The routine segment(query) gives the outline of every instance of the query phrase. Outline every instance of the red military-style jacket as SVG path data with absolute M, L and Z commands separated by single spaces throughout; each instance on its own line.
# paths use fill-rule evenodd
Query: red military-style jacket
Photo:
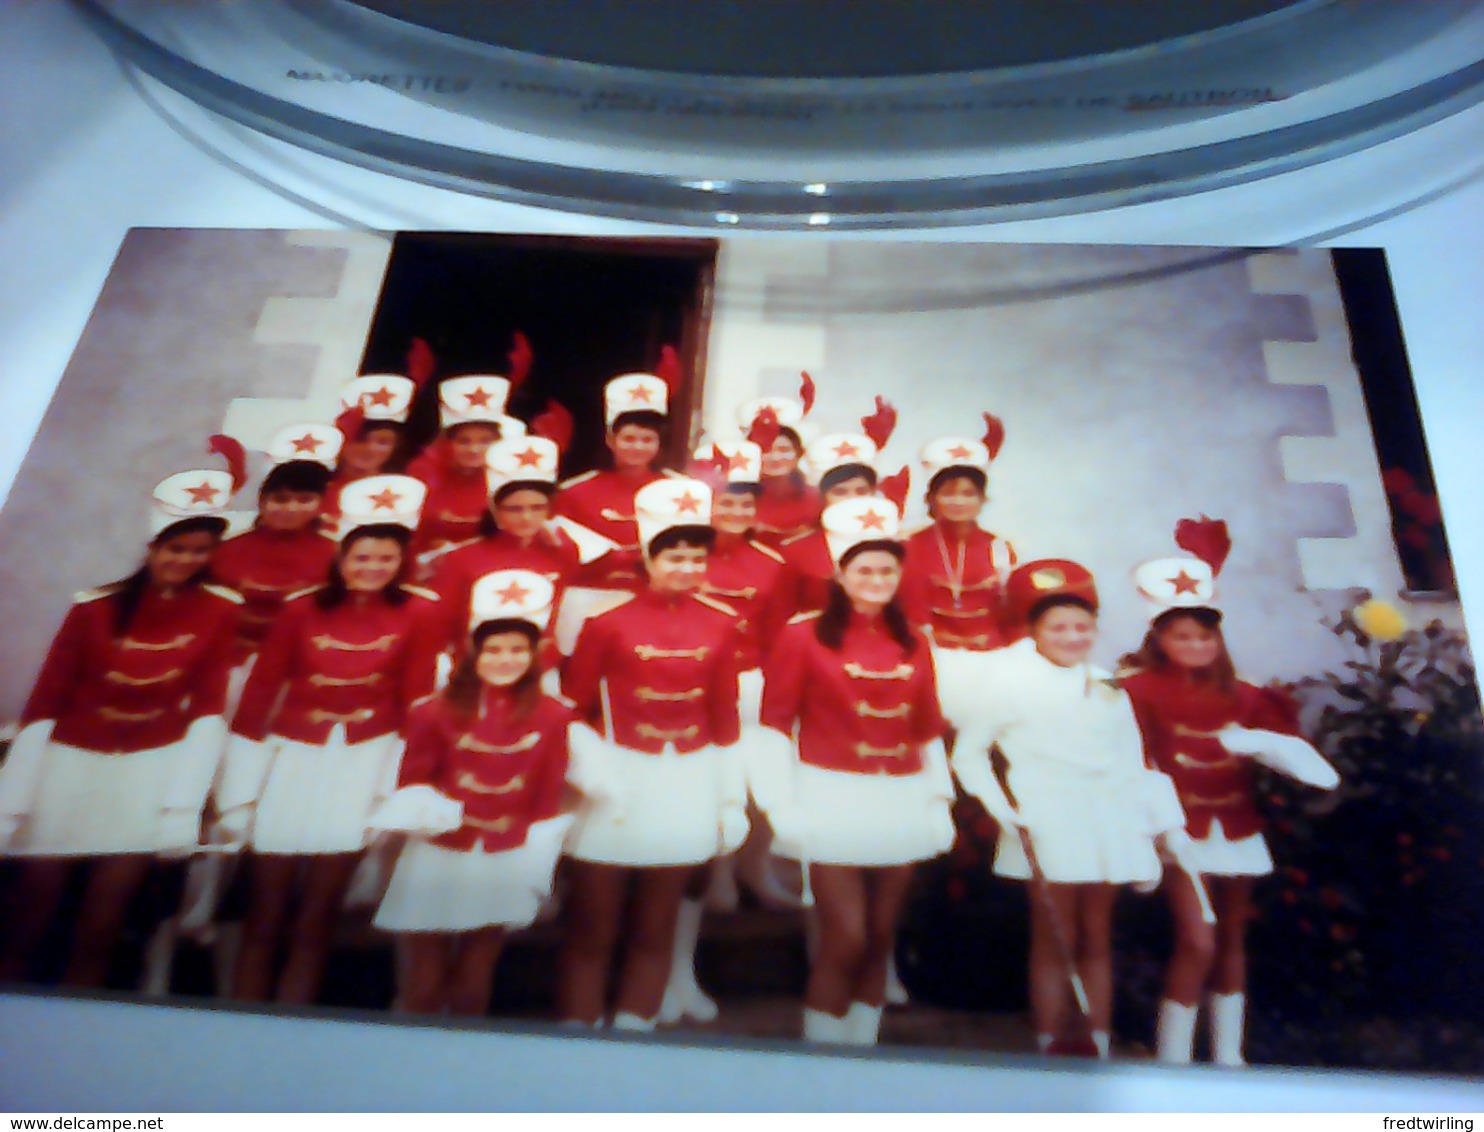
M 445 848 L 467 851 L 479 847 L 488 852 L 512 849 L 524 844 L 530 824 L 558 815 L 568 762 L 567 727 L 574 717 L 570 708 L 547 696 L 538 697 L 529 716 L 515 718 L 513 696 L 505 689 L 483 688 L 474 719 L 461 723 L 441 695 L 417 704 L 408 715 L 406 751 L 399 772 L 399 786 L 428 785 L 463 804 L 463 823 L 458 829 L 429 840 Z
M 194 719 L 222 714 L 242 599 L 229 589 L 206 583 L 170 590 L 147 586 L 124 636 L 114 636 L 120 586 L 114 585 L 78 594 L 53 642 L 22 716 L 22 725 L 45 719 L 56 720 L 52 741 L 97 752 L 125 754 L 162 747 L 180 740 Z
M 738 670 L 744 671 L 759 667 L 764 653 L 787 618 L 782 609 L 778 583 L 785 574 L 784 560 L 778 552 L 757 541 L 720 533 L 708 556 L 704 591 L 737 612 L 740 643 Z
M 917 646 L 909 655 L 886 631 L 880 617 L 851 612 L 839 652 L 825 647 L 816 636 L 819 614 L 796 617 L 784 629 L 765 664 L 761 722 L 792 737 L 797 727 L 799 758 L 805 764 L 831 770 L 864 774 L 909 775 L 924 769 L 923 745 L 942 736 L 946 727 L 937 699 L 931 654 L 925 639 L 914 631 Z
M 786 542 L 817 527 L 821 510 L 821 502 L 817 489 L 785 477 L 763 478 L 757 504 L 757 517 L 754 533 L 757 540 L 774 549 L 781 549 Z
M 647 590 L 586 621 L 562 673 L 563 692 L 575 703 L 579 715 L 620 746 L 645 753 L 660 753 L 668 742 L 681 754 L 712 744 L 730 745 L 739 738 L 739 725 L 736 659 L 739 647 L 736 611 L 704 594 L 664 595 Z
M 1239 682 L 1230 692 L 1189 682 L 1183 673 L 1146 670 L 1120 676 L 1120 683 L 1130 696 L 1143 734 L 1148 760 L 1172 778 L 1187 816 L 1187 829 L 1192 837 L 1203 838 L 1209 835 L 1213 819 L 1219 818 L 1227 838 L 1242 838 L 1261 831 L 1264 823 L 1255 803 L 1253 759 L 1227 752 L 1215 735 L 1227 725 L 1299 735 L 1296 705 L 1284 693 Z
M 781 592 L 779 599 L 784 620 L 801 614 L 822 611 L 827 603 L 829 584 L 835 573 L 835 563 L 829 551 L 828 544 L 822 531 L 814 530 L 785 544 L 781 551 L 785 561 L 785 572 L 779 583 Z
M 671 474 L 664 471 L 648 471 L 639 476 L 627 476 L 612 470 L 594 470 L 568 479 L 561 484 L 553 500 L 554 513 L 563 516 L 617 543 L 620 549 L 587 564 L 570 584 L 602 589 L 619 589 L 637 592 L 647 587 L 635 514 L 634 497 L 640 489 Z
M 1003 604 L 1003 582 L 1016 563 L 1015 553 L 1008 543 L 977 527 L 964 539 L 934 523 L 908 537 L 900 598 L 913 626 L 930 627 L 933 640 L 939 647 L 983 651 L 1004 646 L 1024 635 L 1022 627 L 1006 625 Z
M 360 742 L 403 729 L 408 705 L 433 692 L 436 657 L 446 637 L 435 594 L 408 586 L 408 597 L 401 605 L 392 605 L 383 594 L 351 593 L 343 603 L 323 610 L 314 599 L 319 589 L 291 597 L 270 630 L 246 684 L 232 726 L 232 732 L 258 741 L 271 734 L 306 743 L 325 744 L 335 724 L 344 724 L 347 742 Z
M 337 544 L 313 526 L 306 530 L 287 532 L 257 527 L 222 543 L 213 555 L 210 568 L 213 577 L 241 594 L 245 602 L 238 628 L 236 659 L 238 663 L 258 651 L 272 622 L 288 596 L 325 581 L 337 554 Z
M 418 555 L 447 546 L 465 543 L 479 537 L 482 518 L 490 511 L 486 472 L 482 468 L 472 471 L 452 468 L 422 457 L 407 472 L 427 485 L 428 493 L 423 505 L 419 524 L 412 540 L 411 554 Z

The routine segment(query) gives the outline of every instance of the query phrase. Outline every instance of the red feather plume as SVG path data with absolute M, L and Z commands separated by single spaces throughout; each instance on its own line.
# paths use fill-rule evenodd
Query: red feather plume
M 420 337 L 414 337 L 411 341 L 405 359 L 407 375 L 414 383 L 417 388 L 421 389 L 435 373 L 437 362 L 436 356 L 427 341 Z
M 802 415 L 807 416 L 815 401 L 817 392 L 815 384 L 810 374 L 806 371 L 801 371 L 801 386 L 799 392 L 799 398 L 802 405 Z
M 512 391 L 521 386 L 528 377 L 534 360 L 534 353 L 528 339 L 522 332 L 517 330 L 513 335 L 513 345 L 507 356 L 509 362 L 507 377 Z
M 688 465 L 687 474 L 707 484 L 715 492 L 719 492 L 727 486 L 730 467 L 730 461 L 713 442 L 709 456 L 698 456 L 693 458 Z
M 991 460 L 996 458 L 1004 442 L 1005 436 L 1005 427 L 1001 419 L 988 412 L 983 412 L 982 416 L 985 423 L 985 431 L 982 441 L 988 451 Z
M 232 477 L 232 489 L 233 495 L 241 489 L 247 481 L 246 462 L 246 453 L 242 444 L 235 439 L 224 434 L 213 434 L 208 441 L 208 451 L 224 458 Z
M 1219 573 L 1231 549 L 1231 541 L 1225 521 L 1213 519 L 1203 515 L 1198 519 L 1181 519 L 1175 527 L 1175 541 L 1178 546 L 1210 565 L 1214 575 Z
M 553 441 L 557 445 L 559 452 L 565 452 L 570 443 L 574 429 L 574 420 L 570 411 L 559 401 L 548 399 L 545 409 L 531 421 L 531 431 L 537 435 Z
M 342 411 L 334 422 L 335 426 L 340 432 L 346 444 L 352 443 L 358 438 L 365 421 L 365 411 L 360 403 Z
M 680 389 L 683 378 L 682 368 L 679 356 L 674 346 L 667 344 L 661 348 L 659 361 L 655 369 L 655 375 L 664 381 L 672 398 Z
M 896 506 L 900 517 L 905 514 L 907 497 L 910 489 L 910 471 L 908 466 L 903 466 L 899 471 L 878 481 L 877 490 L 879 494 L 893 502 Z
M 894 407 L 878 395 L 875 399 L 875 413 L 861 419 L 861 426 L 864 433 L 875 444 L 878 451 L 884 449 L 894 431 L 897 421 L 897 413 Z
M 753 420 L 746 438 L 758 446 L 764 454 L 768 452 L 781 431 L 776 411 L 769 407 L 761 409 Z

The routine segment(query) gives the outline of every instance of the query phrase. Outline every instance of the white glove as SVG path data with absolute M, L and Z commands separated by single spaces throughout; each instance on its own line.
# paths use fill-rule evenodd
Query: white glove
M 19 829 L 22 820 L 20 816 L 0 814 L 0 854 L 6 852 Z
M 616 818 L 625 807 L 624 786 L 612 761 L 611 754 L 604 741 L 591 727 L 582 723 L 572 723 L 568 729 L 569 758 L 567 781 L 578 790 L 595 806 L 605 809 Z
M 810 837 L 810 826 L 805 812 L 795 804 L 789 803 L 765 811 L 770 826 L 774 832 L 773 852 L 781 856 L 800 861 L 807 860 Z
M 413 785 L 395 791 L 373 811 L 367 820 L 367 833 L 403 832 L 416 836 L 431 837 L 458 829 L 463 819 L 463 806 L 461 802 L 448 797 L 429 785 Z
M 747 837 L 750 827 L 744 804 L 738 803 L 725 803 L 719 812 L 719 840 L 718 851 L 719 855 L 727 855 L 739 849 Z
M 619 544 L 564 516 L 555 516 L 547 522 L 547 529 L 563 531 L 572 540 L 578 551 L 580 564 L 586 565 L 620 548 Z
M 576 814 L 562 814 L 555 817 L 531 823 L 527 830 L 525 844 L 533 866 L 533 873 L 529 878 L 531 891 L 539 899 L 544 900 L 551 895 L 555 870 L 563 851 L 566 839 L 575 820 Z
M 1146 769 L 1135 783 L 1141 807 L 1146 819 L 1146 829 L 1151 834 L 1167 834 L 1173 831 L 1184 831 L 1187 819 L 1173 780 L 1162 772 Z
M 193 810 L 199 815 L 216 776 L 226 747 L 227 731 L 225 719 L 220 716 L 204 716 L 192 721 L 180 743 L 181 758 L 178 771 L 167 785 L 164 800 L 165 810 Z
M 197 850 L 201 821 L 200 811 L 181 807 L 167 807 L 162 810 L 156 826 L 157 844 L 156 855 L 168 859 L 182 859 L 191 856 Z
M 773 728 L 760 727 L 749 735 L 744 756 L 743 771 L 748 789 L 757 805 L 768 817 L 772 824 L 774 810 L 786 811 L 796 804 L 794 773 L 796 760 L 793 745 L 789 738 Z
M 949 766 L 945 742 L 942 738 L 937 738 L 924 745 L 922 755 L 924 767 L 923 772 L 926 777 L 932 797 L 952 802 L 956 796 L 951 772 Z
M 1263 766 L 1310 786 L 1324 790 L 1333 790 L 1339 785 L 1340 779 L 1337 771 L 1311 744 L 1301 738 L 1271 731 L 1243 728 L 1232 725 L 1217 732 L 1217 739 L 1226 750 L 1235 755 L 1251 757 Z
M 225 816 L 230 811 L 245 805 L 255 806 L 261 795 L 270 773 L 275 751 L 270 742 L 253 740 L 239 735 L 230 735 L 215 784 L 214 797 L 217 811 Z
M 0 818 L 18 819 L 29 813 L 34 803 L 44 764 L 44 758 L 55 724 L 55 720 L 37 720 L 21 729 L 11 742 L 4 763 L 0 765 Z M 9 833 L 13 836 L 19 820 Z
M 250 842 L 256 817 L 256 802 L 249 802 L 235 807 L 220 814 L 207 831 L 209 843 L 223 846 L 230 851 L 239 851 L 247 847 Z
M 951 769 L 966 792 L 980 801 L 993 819 L 1004 829 L 1012 833 L 1026 824 L 1018 810 L 1013 806 L 994 772 L 988 756 L 982 751 L 976 751 L 961 743 L 956 746 Z

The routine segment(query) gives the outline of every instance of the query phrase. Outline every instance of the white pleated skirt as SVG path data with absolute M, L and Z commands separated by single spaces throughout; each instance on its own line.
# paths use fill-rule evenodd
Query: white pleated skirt
M 448 849 L 421 839 L 409 840 L 399 857 L 386 892 L 372 923 L 382 930 L 398 932 L 443 931 L 470 931 L 492 926 L 523 927 L 533 922 L 543 901 L 550 895 L 557 858 L 552 845 L 527 843 L 513 849 L 489 853 L 477 847 L 467 850 Z
M 268 741 L 273 749 L 272 764 L 258 805 L 251 846 L 256 852 L 272 854 L 334 854 L 361 851 L 368 843 L 367 822 L 372 811 L 394 788 L 403 748 L 403 739 L 395 733 L 353 744 L 346 743 L 343 726 L 337 725 L 324 746 L 270 736 Z
M 601 743 L 603 757 L 622 786 L 621 797 L 608 801 L 583 803 L 568 844 L 567 855 L 588 862 L 644 867 L 672 866 L 704 863 L 724 851 L 721 829 L 722 798 L 726 783 L 728 751 L 710 746 L 682 755 L 668 747 L 661 755 L 636 752 L 592 736 L 587 742 Z
M 934 796 L 925 773 L 900 776 L 859 774 L 820 768 L 801 763 L 795 766 L 795 788 L 801 816 L 801 845 L 774 841 L 775 853 L 810 863 L 870 867 L 896 866 L 931 859 L 950 849 L 956 835 L 948 800 Z
M 1226 876 L 1261 876 L 1271 874 L 1274 869 L 1274 862 L 1265 839 L 1260 832 L 1233 840 L 1227 838 L 1219 819 L 1213 819 L 1207 838 L 1193 840 L 1190 850 L 1190 861 L 1201 875 Z
M 8 854 L 16 856 L 85 856 L 156 852 L 168 848 L 160 825 L 164 801 L 173 779 L 187 768 L 183 741 L 160 748 L 124 754 L 105 754 L 54 742 L 47 747 L 31 810 Z
M 1067 768 L 1026 768 L 1017 772 L 1012 766 L 1010 784 L 1031 835 L 1033 849 L 1044 877 L 1053 883 L 1152 883 L 1160 877 L 1161 867 L 1136 779 L 1123 780 Z M 1017 833 L 1001 829 L 993 872 L 1011 879 L 1029 879 L 1032 873 Z

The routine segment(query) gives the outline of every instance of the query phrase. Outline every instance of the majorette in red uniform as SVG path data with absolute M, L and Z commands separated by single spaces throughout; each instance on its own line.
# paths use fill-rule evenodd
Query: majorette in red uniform
M 1176 543 L 1196 557 L 1173 557 L 1143 563 L 1135 572 L 1136 587 L 1151 609 L 1151 626 L 1132 670 L 1120 679 L 1133 702 L 1151 761 L 1174 781 L 1193 842 L 1187 859 L 1207 887 L 1217 922 L 1206 923 L 1190 876 L 1167 872 L 1164 884 L 1175 921 L 1175 947 L 1167 973 L 1158 1031 L 1158 1056 L 1163 1062 L 1186 1063 L 1192 1059 L 1194 1031 L 1202 997 L 1207 994 L 1213 1062 L 1241 1066 L 1245 1005 L 1245 931 L 1254 879 L 1273 870 L 1254 796 L 1254 763 L 1324 790 L 1339 785 L 1337 772 L 1299 734 L 1296 705 L 1280 689 L 1256 687 L 1237 679 L 1221 632 L 1222 614 L 1215 603 L 1215 580 L 1231 546 L 1224 522 L 1203 518 L 1177 524 Z
M 525 423 L 504 413 L 512 382 L 500 376 L 466 376 L 444 380 L 438 387 L 442 433 L 408 468 L 408 474 L 426 483 L 428 491 L 412 548 L 420 565 L 418 581 L 427 581 L 435 576 L 440 555 L 479 537 L 482 522 L 489 509 L 486 456 L 489 449 L 497 440 L 522 438 L 527 432 Z
M 655 1024 L 670 963 L 678 907 L 694 866 L 737 848 L 747 832 L 745 774 L 732 748 L 739 736 L 736 668 L 737 612 L 700 592 L 709 542 L 710 490 L 698 481 L 680 477 L 650 484 L 634 500 L 650 584 L 639 594 L 612 594 L 615 607 L 589 618 L 563 671 L 563 687 L 585 723 L 571 731 L 572 779 L 587 795 L 567 849 L 574 862 L 563 964 L 562 1017 L 596 1025 L 602 1018 L 624 905 L 632 898 L 625 964 L 616 981 L 614 1028 L 650 1030 Z
M 233 473 L 202 469 L 171 475 L 153 489 L 150 542 L 143 567 L 122 581 L 77 595 L 46 657 L 0 775 L 0 854 L 30 858 L 22 872 L 14 906 L 19 910 L 8 939 L 0 977 L 23 978 L 77 859 L 97 858 L 84 895 L 65 981 L 74 985 L 100 985 L 108 972 L 112 943 L 133 895 L 147 875 L 153 854 L 187 852 L 198 843 L 201 812 L 223 749 L 225 726 L 222 713 L 242 599 L 228 589 L 206 583 L 207 564 L 228 524 L 221 514 L 242 480 L 240 445 L 213 437 L 215 450 L 235 449 Z
M 954 830 L 949 808 L 954 793 L 942 740 L 944 725 L 935 694 L 932 656 L 923 636 L 910 627 L 897 601 L 902 557 L 896 508 L 887 499 L 847 499 L 824 510 L 824 532 L 838 568 L 824 612 L 799 616 L 786 627 L 766 660 L 761 719 L 773 741 L 749 748 L 749 778 L 753 797 L 774 828 L 776 849 L 805 863 L 819 914 L 820 937 L 805 998 L 804 1035 L 808 1040 L 867 1045 L 876 1043 L 895 933 L 913 863 L 936 856 L 952 845 Z
M 924 629 L 933 645 L 940 701 L 950 724 L 971 708 L 978 690 L 963 664 L 966 653 L 987 651 L 1008 644 L 1024 632 L 1021 626 L 1007 624 L 1003 604 L 1003 587 L 1017 560 L 1012 545 L 979 527 L 978 518 L 985 503 L 990 465 L 995 453 L 988 443 L 949 436 L 929 442 L 921 452 L 921 465 L 928 482 L 926 495 L 931 523 L 907 537 L 902 594 L 904 605 L 913 624 Z
M 233 994 L 244 999 L 277 996 L 281 1001 L 312 1002 L 317 993 L 330 936 L 345 885 L 368 838 L 367 819 L 394 783 L 407 708 L 433 690 L 435 659 L 444 639 L 435 595 L 403 584 L 409 538 L 424 494 L 423 485 L 408 476 L 382 476 L 356 481 L 341 496 L 343 534 L 331 583 L 292 598 L 282 610 L 261 649 L 232 722 L 232 737 L 216 793 L 218 841 L 249 843 L 255 852 L 252 895 Z M 282 979 L 273 978 L 273 958 L 296 883 L 298 858 L 310 857 L 303 898 Z
M 419 385 L 415 379 L 394 374 L 367 374 L 353 379 L 342 388 L 340 396 L 341 412 L 335 423 L 344 440 L 322 503 L 321 526 L 332 538 L 338 533 L 340 493 L 348 483 L 372 475 L 388 474 L 397 470 L 406 422 Z M 431 369 L 425 369 L 419 376 L 430 376 Z
M 605 444 L 611 456 L 612 468 L 585 472 L 561 483 L 552 505 L 560 522 L 572 523 L 611 542 L 616 549 L 590 563 L 580 573 L 559 610 L 556 635 L 562 653 L 569 654 L 588 610 L 604 599 L 602 591 L 625 590 L 636 593 L 646 588 L 634 499 L 639 490 L 672 474 L 659 467 L 668 411 L 669 387 L 661 376 L 638 373 L 613 378 L 604 387 Z
M 738 411 L 738 422 L 746 437 L 761 448 L 760 487 L 754 538 L 776 550 L 786 543 L 816 528 L 821 507 L 819 492 L 809 484 L 800 466 L 803 455 L 815 432 L 806 418 L 813 403 L 815 389 L 809 375 L 805 372 L 799 400 L 782 397 L 765 397 L 743 404 Z
M 268 454 L 274 465 L 260 484 L 258 518 L 250 530 L 224 541 L 211 560 L 212 577 L 240 593 L 245 602 L 239 627 L 236 659 L 240 663 L 256 653 L 287 596 L 326 581 L 337 548 L 334 540 L 323 533 L 319 522 L 326 486 L 342 444 L 342 434 L 332 426 L 314 423 L 295 425 L 279 431 L 269 443 Z
M 399 970 L 399 1007 L 406 1011 L 482 1015 L 487 1010 L 494 968 L 506 929 L 529 925 L 551 892 L 554 871 L 572 816 L 561 814 L 568 760 L 567 731 L 574 717 L 569 707 L 540 693 L 537 642 L 550 619 L 554 589 L 545 577 L 523 570 L 504 570 L 479 578 L 471 594 L 470 643 L 448 689 L 411 709 L 397 791 L 371 817 L 372 828 L 410 833 L 373 923 L 384 930 L 403 933 L 407 951 Z

